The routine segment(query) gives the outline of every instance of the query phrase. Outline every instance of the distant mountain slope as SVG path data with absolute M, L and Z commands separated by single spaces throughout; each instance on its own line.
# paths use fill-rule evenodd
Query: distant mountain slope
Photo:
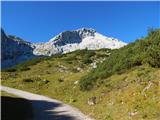
M 25 41 L 21 39 L 14 36 L 9 36 L 9 35 L 7 36 L 1 28 L 1 60 L 2 64 L 1 62 L 1 67 L 4 68 L 10 67 L 14 65 L 19 63 L 20 62 L 30 59 L 34 57 L 33 52 L 33 48 L 31 47 L 31 43 Z
M 86 48 L 90 50 L 94 50 L 104 48 L 116 49 L 124 46 L 127 44 L 123 42 L 118 40 L 118 39 L 111 38 L 104 36 L 99 33 L 97 33 L 94 29 L 88 28 L 81 28 L 81 29 L 70 31 L 65 31 L 61 33 L 53 38 L 48 42 L 39 44 L 33 44 L 36 46 L 34 50 L 34 54 L 39 55 L 45 55 L 50 56 L 59 53 L 66 53 L 74 51 L 80 49 L 84 49 Z
M 1 33 L 2 57 L 2 68 L 12 67 L 13 66 L 23 61 L 28 60 L 35 57 L 42 56 L 51 56 L 57 54 L 62 54 L 70 52 L 81 49 L 86 49 L 95 50 L 103 48 L 117 49 L 127 44 L 117 39 L 106 37 L 98 33 L 93 29 L 81 28 L 83 29 L 80 29 L 72 31 L 65 31 L 61 33 L 53 38 L 48 42 L 44 43 L 33 43 L 27 42 L 21 38 L 9 35 L 6 35 L 2 29 L 1 28 Z

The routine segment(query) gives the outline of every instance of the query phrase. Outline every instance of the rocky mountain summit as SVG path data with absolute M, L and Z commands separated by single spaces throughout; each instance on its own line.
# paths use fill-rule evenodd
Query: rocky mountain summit
M 70 52 L 77 50 L 85 49 L 94 50 L 104 48 L 117 49 L 127 44 L 117 39 L 104 36 L 97 32 L 93 29 L 89 28 L 81 28 L 81 29 L 70 31 L 65 31 L 59 34 L 45 43 L 31 43 L 24 40 L 18 37 L 13 36 L 9 35 L 6 35 L 4 31 L 1 28 L 1 41 L 2 49 L 1 54 L 2 54 L 1 58 L 2 62 L 1 67 L 4 68 L 10 67 L 19 63 L 23 61 L 28 60 L 34 57 L 43 56 L 51 56 L 57 54 L 62 54 Z
M 118 40 L 119 39 L 110 38 L 102 35 L 95 30 L 90 28 L 81 28 L 81 29 L 70 31 L 65 31 L 56 36 L 50 40 L 48 41 L 50 42 L 34 44 L 36 46 L 33 52 L 34 52 L 35 55 L 45 55 L 50 56 L 59 53 L 66 53 L 74 51 L 80 49 L 84 49 L 86 48 L 90 50 L 94 50 L 104 48 L 116 49 L 124 46 L 127 44 L 123 42 Z

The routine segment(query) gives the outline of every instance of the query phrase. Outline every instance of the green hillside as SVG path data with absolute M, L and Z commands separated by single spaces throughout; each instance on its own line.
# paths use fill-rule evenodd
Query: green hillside
M 103 81 L 103 79 L 107 78 L 113 75 L 114 74 L 121 74 L 126 71 L 136 66 L 147 65 L 151 66 L 152 67 L 159 68 L 160 66 L 160 30 L 153 30 L 151 31 L 150 31 L 147 37 L 137 40 L 136 41 L 136 42 L 130 44 L 124 47 L 113 52 L 103 63 L 99 65 L 97 69 L 92 70 L 89 74 L 82 78 L 80 83 L 81 87 L 82 90 L 86 90 L 90 89 L 94 86 L 95 86 L 96 81 L 101 82 L 99 81 Z
M 45 95 L 54 98 L 58 99 L 66 103 L 77 107 L 83 112 L 88 115 L 89 115 L 97 120 L 159 120 L 160 118 L 160 58 L 160 30 L 153 30 L 149 32 L 148 36 L 117 50 L 113 50 L 105 49 L 93 51 L 94 50 L 80 50 L 70 53 L 62 55 L 58 55 L 53 57 L 40 58 L 31 60 L 18 65 L 12 68 L 2 71 L 2 85 L 4 85 L 32 92 Z M 96 98 L 94 106 L 87 103 L 89 98 Z M 97 67 L 96 69 L 95 63 L 97 63 Z

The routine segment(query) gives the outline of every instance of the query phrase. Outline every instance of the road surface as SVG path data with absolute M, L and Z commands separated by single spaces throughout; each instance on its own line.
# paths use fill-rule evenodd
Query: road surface
M 94 120 L 85 115 L 77 109 L 69 105 L 65 104 L 60 101 L 46 97 L 41 95 L 35 94 L 28 92 L 12 88 L 3 86 L 0 86 L 2 91 L 16 95 L 31 101 L 32 105 L 33 113 L 34 117 L 33 120 Z

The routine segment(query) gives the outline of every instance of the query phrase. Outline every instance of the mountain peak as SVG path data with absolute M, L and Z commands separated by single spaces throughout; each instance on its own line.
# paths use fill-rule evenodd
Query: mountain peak
M 95 33 L 97 31 L 95 29 L 91 28 L 86 28 L 85 27 L 75 30 L 78 32 L 86 32 Z
M 50 41 L 46 43 L 43 45 L 39 45 L 41 46 L 36 47 L 35 51 L 36 55 L 37 53 L 41 55 L 41 52 L 39 51 L 43 51 L 41 49 L 45 48 L 43 47 L 47 48 L 47 50 L 45 50 L 50 52 L 46 54 L 48 55 L 52 55 L 55 54 L 55 50 L 61 53 L 66 53 L 77 50 L 78 49 L 86 49 L 84 48 L 95 50 L 95 49 L 108 48 L 113 49 L 117 49 L 127 44 L 123 42 L 118 40 L 118 39 L 107 37 L 95 31 L 97 30 L 90 28 L 79 28 L 81 29 L 73 30 L 69 30 L 62 32 L 53 38 L 49 40 Z M 48 50 L 49 47 L 50 50 Z
M 69 40 L 70 41 L 73 39 L 78 39 L 76 40 L 82 39 L 88 36 L 94 36 L 94 35 L 96 32 L 96 30 L 91 28 L 79 28 L 81 29 L 73 30 L 67 30 L 63 32 L 62 32 L 54 37 L 54 38 L 51 39 L 50 42 L 54 42 L 58 40 L 62 41 L 62 40 L 66 42 L 67 41 Z

